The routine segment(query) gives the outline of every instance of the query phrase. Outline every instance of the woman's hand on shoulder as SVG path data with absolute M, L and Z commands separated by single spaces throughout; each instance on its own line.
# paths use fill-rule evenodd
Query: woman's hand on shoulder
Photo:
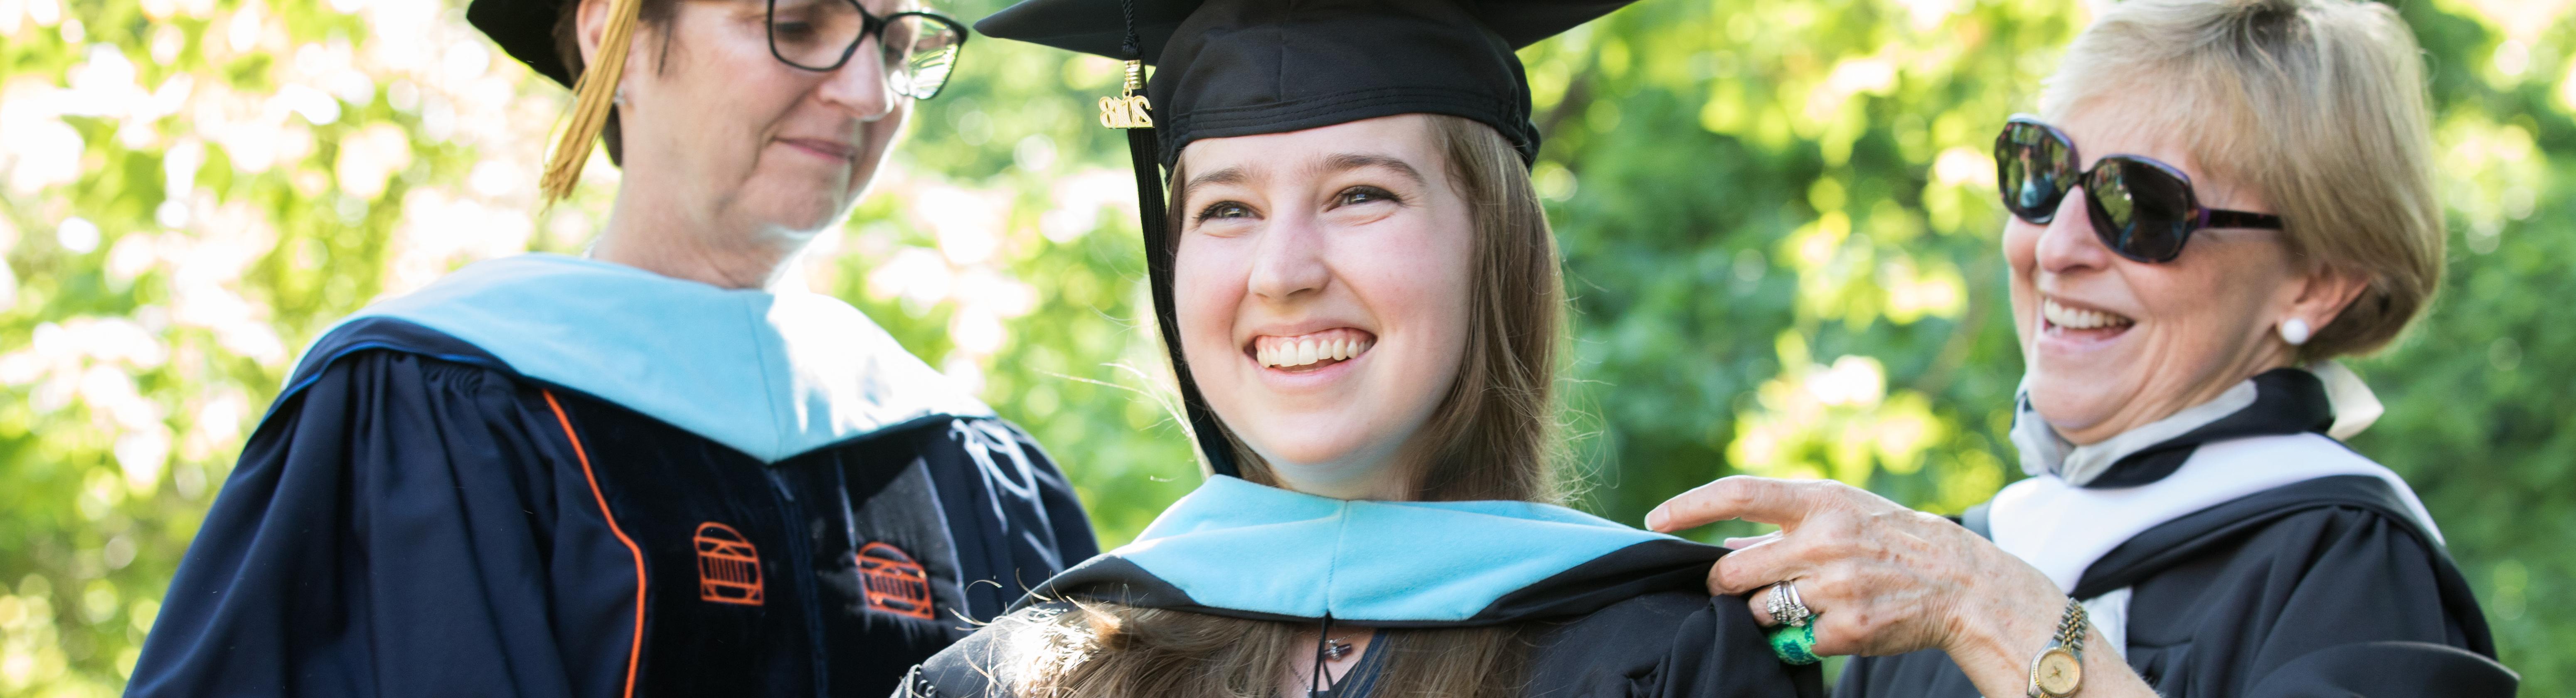
M 1987 637 L 2028 638 L 2034 653 L 2044 641 L 2066 599 L 2042 573 L 1946 518 L 1907 508 L 1870 492 L 1835 481 L 1797 481 L 1741 476 L 1714 481 L 1663 503 L 1646 518 L 1649 529 L 1675 531 L 1734 518 L 1780 525 L 1781 531 L 1759 537 L 1728 540 L 1727 546 L 1736 550 L 1717 561 L 1708 579 L 1711 593 L 1745 596 L 1758 622 L 1773 624 L 1767 606 L 1774 582 L 1791 581 L 1804 604 L 1816 614 L 1816 653 L 1830 655 L 1890 655 L 1925 649 L 1952 650 Z
M 1712 594 L 1744 594 L 1758 623 L 1773 624 L 1766 607 L 1775 582 L 1791 580 L 1799 598 L 1814 612 L 1815 652 L 1822 655 L 1891 655 L 1927 649 L 1942 649 L 1986 696 L 2023 695 L 2033 658 L 2046 647 L 2069 600 L 2042 572 L 1949 519 L 1907 508 L 1872 493 L 1834 481 L 1796 481 L 1739 476 L 1720 479 L 1665 502 L 1647 517 L 1648 528 L 1669 532 L 1735 518 L 1780 526 L 1778 533 L 1726 542 L 1735 551 L 1719 559 L 1708 578 Z M 2086 697 L 2153 697 L 2155 693 L 2124 664 L 2118 651 L 2085 654 Z M 2086 641 L 2098 647 L 2105 641 L 2096 628 Z

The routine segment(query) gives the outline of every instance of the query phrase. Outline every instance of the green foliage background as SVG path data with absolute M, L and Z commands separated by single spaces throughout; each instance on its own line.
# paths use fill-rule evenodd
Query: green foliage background
M 175 564 L 297 350 L 341 315 L 470 261 L 527 250 L 578 251 L 614 192 L 616 170 L 600 160 L 574 203 L 538 213 L 533 174 L 564 92 L 505 58 L 464 25 L 457 0 L 0 0 L 0 497 L 0 696 L 106 695 L 120 691 Z M 1731 472 L 1843 478 L 1935 512 L 1963 509 L 2019 475 L 2004 434 L 2019 363 L 2004 305 L 1987 140 L 2006 114 L 2031 108 L 2036 85 L 2088 13 L 2081 3 L 2032 0 L 1652 0 L 1525 52 L 1549 142 L 1535 177 L 1552 204 L 1579 310 L 1571 416 L 1590 509 L 1627 521 L 1679 490 Z M 970 43 L 959 86 L 920 108 L 897 165 L 841 232 L 822 241 L 806 263 L 816 286 L 851 300 L 1044 441 L 1076 478 L 1105 539 L 1123 542 L 1198 477 L 1163 406 L 1154 341 L 1139 316 L 1141 266 L 1120 142 L 1090 122 L 1090 98 L 1115 89 L 1110 63 L 991 40 Z M 2355 367 L 2379 389 L 2391 413 L 2353 445 L 2408 475 L 2440 520 L 2529 696 L 2576 689 L 2576 606 L 2546 602 L 2576 594 L 2576 428 L 2576 329 L 2544 318 L 2576 293 L 2568 169 L 2576 164 L 2576 27 L 2571 0 L 2399 0 L 2428 53 L 2452 240 L 2445 295 L 2406 342 Z M 975 19 L 1000 3 L 960 0 L 942 8 Z

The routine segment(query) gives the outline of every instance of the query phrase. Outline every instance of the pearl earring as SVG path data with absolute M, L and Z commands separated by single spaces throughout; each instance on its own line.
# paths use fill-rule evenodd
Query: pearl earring
M 2292 318 L 2281 323 L 2279 327 L 2279 333 L 2284 341 L 2294 346 L 2304 345 L 2311 337 L 2311 327 L 2302 319 Z

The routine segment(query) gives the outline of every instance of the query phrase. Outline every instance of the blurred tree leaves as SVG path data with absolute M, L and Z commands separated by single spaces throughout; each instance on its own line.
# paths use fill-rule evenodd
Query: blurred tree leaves
M 300 346 L 369 299 L 413 289 L 466 262 L 529 250 L 578 251 L 604 213 L 617 173 L 602 158 L 573 202 L 539 214 L 533 174 L 565 92 L 502 55 L 462 23 L 461 3 L 375 0 L 0 0 L 0 446 L 0 696 L 117 693 L 180 553 Z M 1987 140 L 2004 116 L 2023 109 L 2086 14 L 2082 4 L 2033 0 L 1651 0 L 1525 52 L 1547 143 L 1534 175 L 1554 214 L 1577 307 L 1570 412 L 1588 508 L 1631 522 L 1667 495 L 1731 472 L 1843 478 L 1934 511 L 1958 511 L 2019 476 L 2004 430 L 2020 364 L 2004 299 Z M 1198 478 L 1167 408 L 1158 347 L 1141 315 L 1141 266 L 1122 142 L 1090 121 L 1089 99 L 1115 90 L 1115 64 L 1002 41 L 976 40 L 950 93 L 920 106 L 896 163 L 843 229 L 818 241 L 805 266 L 814 287 L 852 300 L 935 366 L 972 385 L 1067 464 L 1108 543 L 1126 540 Z M 2547 314 L 2576 291 L 2567 169 L 2576 165 L 2576 70 L 2570 0 L 2407 0 L 2398 3 L 2427 49 L 2453 241 L 2445 296 L 2405 343 L 2357 366 L 2389 402 L 2389 416 L 2354 444 L 2416 482 L 2486 604 L 2506 658 L 2538 696 L 2576 687 L 2576 664 L 2550 650 L 2576 643 L 2576 609 L 2565 606 L 2576 558 L 2553 543 L 2576 532 L 2575 332 Z M 939 7 L 972 20 L 1003 3 L 969 0 Z

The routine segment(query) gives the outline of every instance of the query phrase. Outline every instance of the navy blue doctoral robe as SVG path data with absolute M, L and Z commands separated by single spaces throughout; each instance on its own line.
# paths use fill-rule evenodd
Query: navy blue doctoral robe
M 886 696 L 904 671 L 1002 612 L 1025 588 L 1098 551 L 1067 480 L 1029 437 L 941 379 L 855 310 L 827 296 L 726 290 L 593 261 L 534 254 L 474 265 L 418 293 L 363 311 L 316 342 L 253 436 L 180 567 L 133 675 L 129 696 Z

